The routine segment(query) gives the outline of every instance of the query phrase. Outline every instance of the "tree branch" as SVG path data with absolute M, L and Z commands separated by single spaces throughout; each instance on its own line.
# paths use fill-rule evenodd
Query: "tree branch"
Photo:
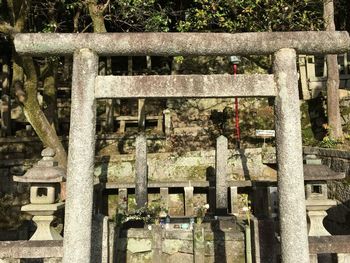
M 102 12 L 103 14 L 105 11 L 108 7 L 110 3 L 110 0 L 106 0 L 108 1 L 103 5 Z
M 9 24 L 5 22 L 1 22 L 0 25 L 0 33 L 2 33 L 6 35 L 11 37 L 12 39 L 12 35 L 16 33 L 18 33 L 18 32 L 14 27 Z

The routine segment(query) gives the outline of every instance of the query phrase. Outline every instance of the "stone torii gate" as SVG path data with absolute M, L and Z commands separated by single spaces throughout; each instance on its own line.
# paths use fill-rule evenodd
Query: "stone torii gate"
M 16 51 L 20 54 L 37 56 L 74 54 L 71 113 L 71 122 L 68 158 L 67 195 L 65 216 L 64 249 L 63 263 L 90 262 L 91 244 L 91 233 L 95 139 L 96 98 L 183 98 L 187 97 L 204 98 L 227 97 L 275 97 L 276 133 L 281 241 L 282 263 L 309 263 L 309 257 L 303 173 L 302 147 L 296 59 L 296 52 L 303 54 L 330 54 L 344 53 L 349 50 L 350 42 L 348 32 L 262 32 L 233 34 L 221 33 L 116 33 L 92 34 L 17 34 L 14 39 Z M 274 75 L 239 75 L 235 78 L 229 75 L 183 75 L 161 76 L 98 76 L 98 56 L 128 56 L 149 55 L 164 56 L 187 55 L 226 55 L 257 55 L 274 54 Z

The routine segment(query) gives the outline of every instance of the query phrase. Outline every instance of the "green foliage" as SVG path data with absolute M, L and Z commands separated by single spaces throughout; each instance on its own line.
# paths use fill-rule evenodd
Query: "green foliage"
M 319 144 L 320 147 L 329 148 L 335 148 L 338 144 L 343 143 L 339 140 L 337 140 L 333 138 L 330 136 L 332 128 L 328 124 L 324 124 L 324 128 L 325 128 L 327 132 L 323 139 Z
M 118 27 L 117 31 L 121 30 L 124 31 L 146 31 L 153 32 L 157 31 L 162 32 L 166 32 L 170 30 L 169 26 L 171 21 L 169 14 L 170 12 L 170 6 L 171 2 L 162 6 L 159 1 L 153 0 L 119 0 L 121 1 L 114 2 L 111 6 L 111 11 L 108 17 L 109 26 Z
M 323 23 L 322 14 L 322 0 L 308 1 L 310 0 L 299 1 L 277 0 L 278 1 L 266 0 L 234 0 L 222 1 L 194 0 L 189 8 L 185 12 L 184 18 L 179 21 L 177 25 L 177 30 L 182 32 L 185 31 L 217 31 L 236 32 L 259 31 L 292 31 L 309 29 L 314 30 L 320 29 Z
M 320 147 L 329 148 L 335 148 L 339 143 L 338 141 L 334 139 L 327 135 L 323 139 L 319 144 Z
M 163 208 L 162 203 L 160 199 L 156 199 L 151 201 L 147 206 L 147 204 L 139 209 L 135 209 L 133 213 L 128 214 L 122 213 L 117 213 L 114 219 L 114 222 L 115 220 L 117 226 L 121 226 L 125 223 L 129 221 L 141 221 L 145 223 L 146 224 L 159 224 L 160 216 L 163 214 L 165 214 L 169 212 L 167 210 Z
M 303 145 L 315 146 L 316 145 L 319 143 L 315 138 L 312 128 L 311 122 L 309 114 L 309 105 L 305 102 L 303 103 L 302 103 L 300 107 L 301 115 L 301 121 L 302 139 Z

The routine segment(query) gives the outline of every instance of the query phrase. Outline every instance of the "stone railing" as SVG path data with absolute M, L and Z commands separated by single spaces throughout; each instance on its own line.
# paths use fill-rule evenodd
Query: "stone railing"
M 24 262 L 20 259 L 35 259 L 42 260 L 46 263 L 51 263 L 60 262 L 63 255 L 63 240 L 51 240 L 49 241 L 0 241 L 0 262 L 9 263 L 15 263 Z
M 172 181 L 166 182 L 147 182 L 147 189 L 159 189 L 161 199 L 161 203 L 164 209 L 168 210 L 169 206 L 169 189 L 181 189 L 184 194 L 184 216 L 191 217 L 195 216 L 193 198 L 195 189 L 201 189 L 208 193 L 208 199 L 211 213 L 215 213 L 214 209 L 216 206 L 215 202 L 216 198 L 215 197 L 216 194 L 215 181 L 213 185 L 210 181 L 190 181 L 186 182 Z M 118 213 L 122 214 L 127 213 L 128 201 L 128 189 L 135 189 L 135 183 L 107 183 L 101 185 L 105 189 L 118 189 Z M 239 213 L 238 209 L 239 205 L 238 196 L 237 192 L 238 188 L 250 187 L 252 184 L 250 180 L 244 181 L 227 181 L 227 186 L 229 190 L 230 207 L 227 207 L 229 214 L 237 215 Z

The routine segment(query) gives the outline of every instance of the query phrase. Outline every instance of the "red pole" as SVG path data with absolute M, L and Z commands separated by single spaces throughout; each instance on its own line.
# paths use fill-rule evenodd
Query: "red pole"
M 239 98 L 235 97 L 235 123 L 236 131 L 237 143 L 239 149 L 240 147 L 240 133 L 239 118 L 238 103 L 238 99 Z M 237 69 L 237 64 L 233 64 L 233 67 L 234 79 L 236 79 Z

